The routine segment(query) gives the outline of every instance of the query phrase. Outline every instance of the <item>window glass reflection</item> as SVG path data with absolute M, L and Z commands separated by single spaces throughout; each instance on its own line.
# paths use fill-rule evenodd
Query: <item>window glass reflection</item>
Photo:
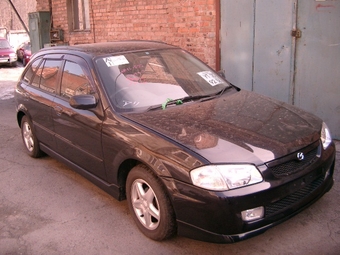
M 46 91 L 53 93 L 55 93 L 56 89 L 57 81 L 57 76 L 60 66 L 61 61 L 59 60 L 46 60 L 42 71 L 43 72 L 39 73 L 40 77 L 40 88 Z M 38 77 L 38 71 L 37 73 L 36 77 L 37 75 Z
M 61 96 L 68 99 L 72 96 L 77 95 L 87 94 L 91 94 L 92 92 L 91 87 L 87 78 L 83 70 L 79 64 L 67 61 L 66 62 L 66 63 L 63 71 L 61 89 Z
M 24 81 L 26 81 L 28 83 L 33 85 L 34 86 L 39 87 L 40 80 L 40 76 L 36 78 L 38 79 L 34 81 L 36 82 L 33 82 L 33 77 L 35 73 L 38 69 L 38 67 L 41 61 L 41 59 L 36 59 L 38 60 L 35 60 L 27 70 L 27 71 L 24 77 Z M 40 74 L 42 70 L 40 68 Z

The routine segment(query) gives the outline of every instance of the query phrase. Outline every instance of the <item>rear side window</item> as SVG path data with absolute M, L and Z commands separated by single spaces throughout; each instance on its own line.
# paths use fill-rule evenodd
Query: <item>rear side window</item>
M 55 93 L 58 80 L 58 74 L 60 67 L 61 61 L 59 60 L 46 60 L 40 74 L 37 72 L 36 76 L 40 75 L 40 88 L 51 93 Z
M 70 61 L 66 61 L 62 75 L 61 90 L 61 96 L 67 99 L 75 95 L 80 95 L 93 94 L 94 92 L 86 75 L 82 67 L 78 64 Z
M 23 80 L 29 84 L 31 84 L 35 86 L 39 86 L 39 82 L 38 85 L 35 85 L 32 83 L 33 77 L 38 68 L 39 65 L 41 61 L 41 59 L 36 59 L 36 60 L 32 62 L 32 63 L 28 68 L 24 76 Z
M 31 84 L 36 87 L 39 87 L 40 86 L 40 82 L 42 74 L 43 65 L 40 65 L 33 69 L 36 74 L 33 79 Z
M 56 92 L 56 88 L 58 81 L 58 74 L 62 61 L 63 60 L 49 60 L 51 59 L 43 60 L 39 59 L 35 61 L 34 61 L 28 69 L 24 77 L 24 80 L 33 86 L 41 89 L 46 91 L 50 93 L 54 93 Z

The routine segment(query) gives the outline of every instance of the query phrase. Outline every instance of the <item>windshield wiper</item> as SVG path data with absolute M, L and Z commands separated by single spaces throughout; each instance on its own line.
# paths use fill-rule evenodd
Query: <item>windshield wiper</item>
M 193 101 L 197 100 L 204 101 L 209 100 L 221 95 L 228 89 L 232 87 L 233 86 L 229 86 L 225 87 L 216 93 L 214 93 L 206 95 L 200 95 L 184 97 L 182 100 L 184 102 L 189 101 Z
M 198 100 L 203 101 L 209 100 L 214 98 L 223 94 L 227 89 L 232 88 L 232 86 L 228 86 L 216 93 L 205 95 L 201 95 L 189 96 L 178 99 L 172 100 L 174 99 L 167 98 L 165 102 L 164 103 L 151 106 L 145 111 L 148 111 L 158 109 L 166 109 L 167 106 L 172 105 L 179 105 L 184 104 L 184 103 Z
M 180 105 L 187 102 L 192 101 L 209 98 L 211 97 L 215 97 L 217 95 L 213 94 L 215 95 L 203 95 L 189 96 L 182 98 L 173 100 L 173 99 L 168 98 L 164 103 L 151 106 L 146 110 L 148 111 L 158 109 L 160 108 L 164 110 L 167 106 L 172 105 Z
M 216 92 L 216 96 L 224 94 L 224 92 L 228 89 L 234 87 L 231 85 L 229 86 L 227 86 L 222 89 L 217 93 Z
M 168 105 L 175 105 L 173 104 L 178 105 L 183 104 L 183 103 L 182 99 L 179 99 L 173 100 L 169 98 L 167 98 L 167 99 L 164 103 L 151 106 L 145 111 L 148 111 L 158 109 L 160 108 L 164 110 Z

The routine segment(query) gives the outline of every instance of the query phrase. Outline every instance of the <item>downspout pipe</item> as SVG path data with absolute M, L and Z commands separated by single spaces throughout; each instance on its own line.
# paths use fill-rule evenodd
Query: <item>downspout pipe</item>
M 27 33 L 29 34 L 29 32 L 26 26 L 18 12 L 11 0 L 8 0 L 8 1 L 12 7 L 12 8 L 16 14 L 24 28 Z
M 221 0 L 215 0 L 216 14 L 216 34 L 215 38 L 216 38 L 215 50 L 216 56 L 215 61 L 216 59 L 215 65 L 215 69 L 216 71 L 220 71 L 221 69 L 221 59 L 220 38 L 221 20 Z

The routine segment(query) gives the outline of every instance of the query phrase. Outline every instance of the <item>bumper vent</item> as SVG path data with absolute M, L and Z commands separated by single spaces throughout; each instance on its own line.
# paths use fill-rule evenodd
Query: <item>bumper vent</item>
M 324 176 L 320 177 L 304 187 L 292 194 L 287 196 L 284 198 L 280 200 L 265 207 L 265 217 L 269 217 L 287 209 L 297 203 L 298 203 L 306 197 L 309 196 L 314 191 L 322 184 L 324 180 Z

